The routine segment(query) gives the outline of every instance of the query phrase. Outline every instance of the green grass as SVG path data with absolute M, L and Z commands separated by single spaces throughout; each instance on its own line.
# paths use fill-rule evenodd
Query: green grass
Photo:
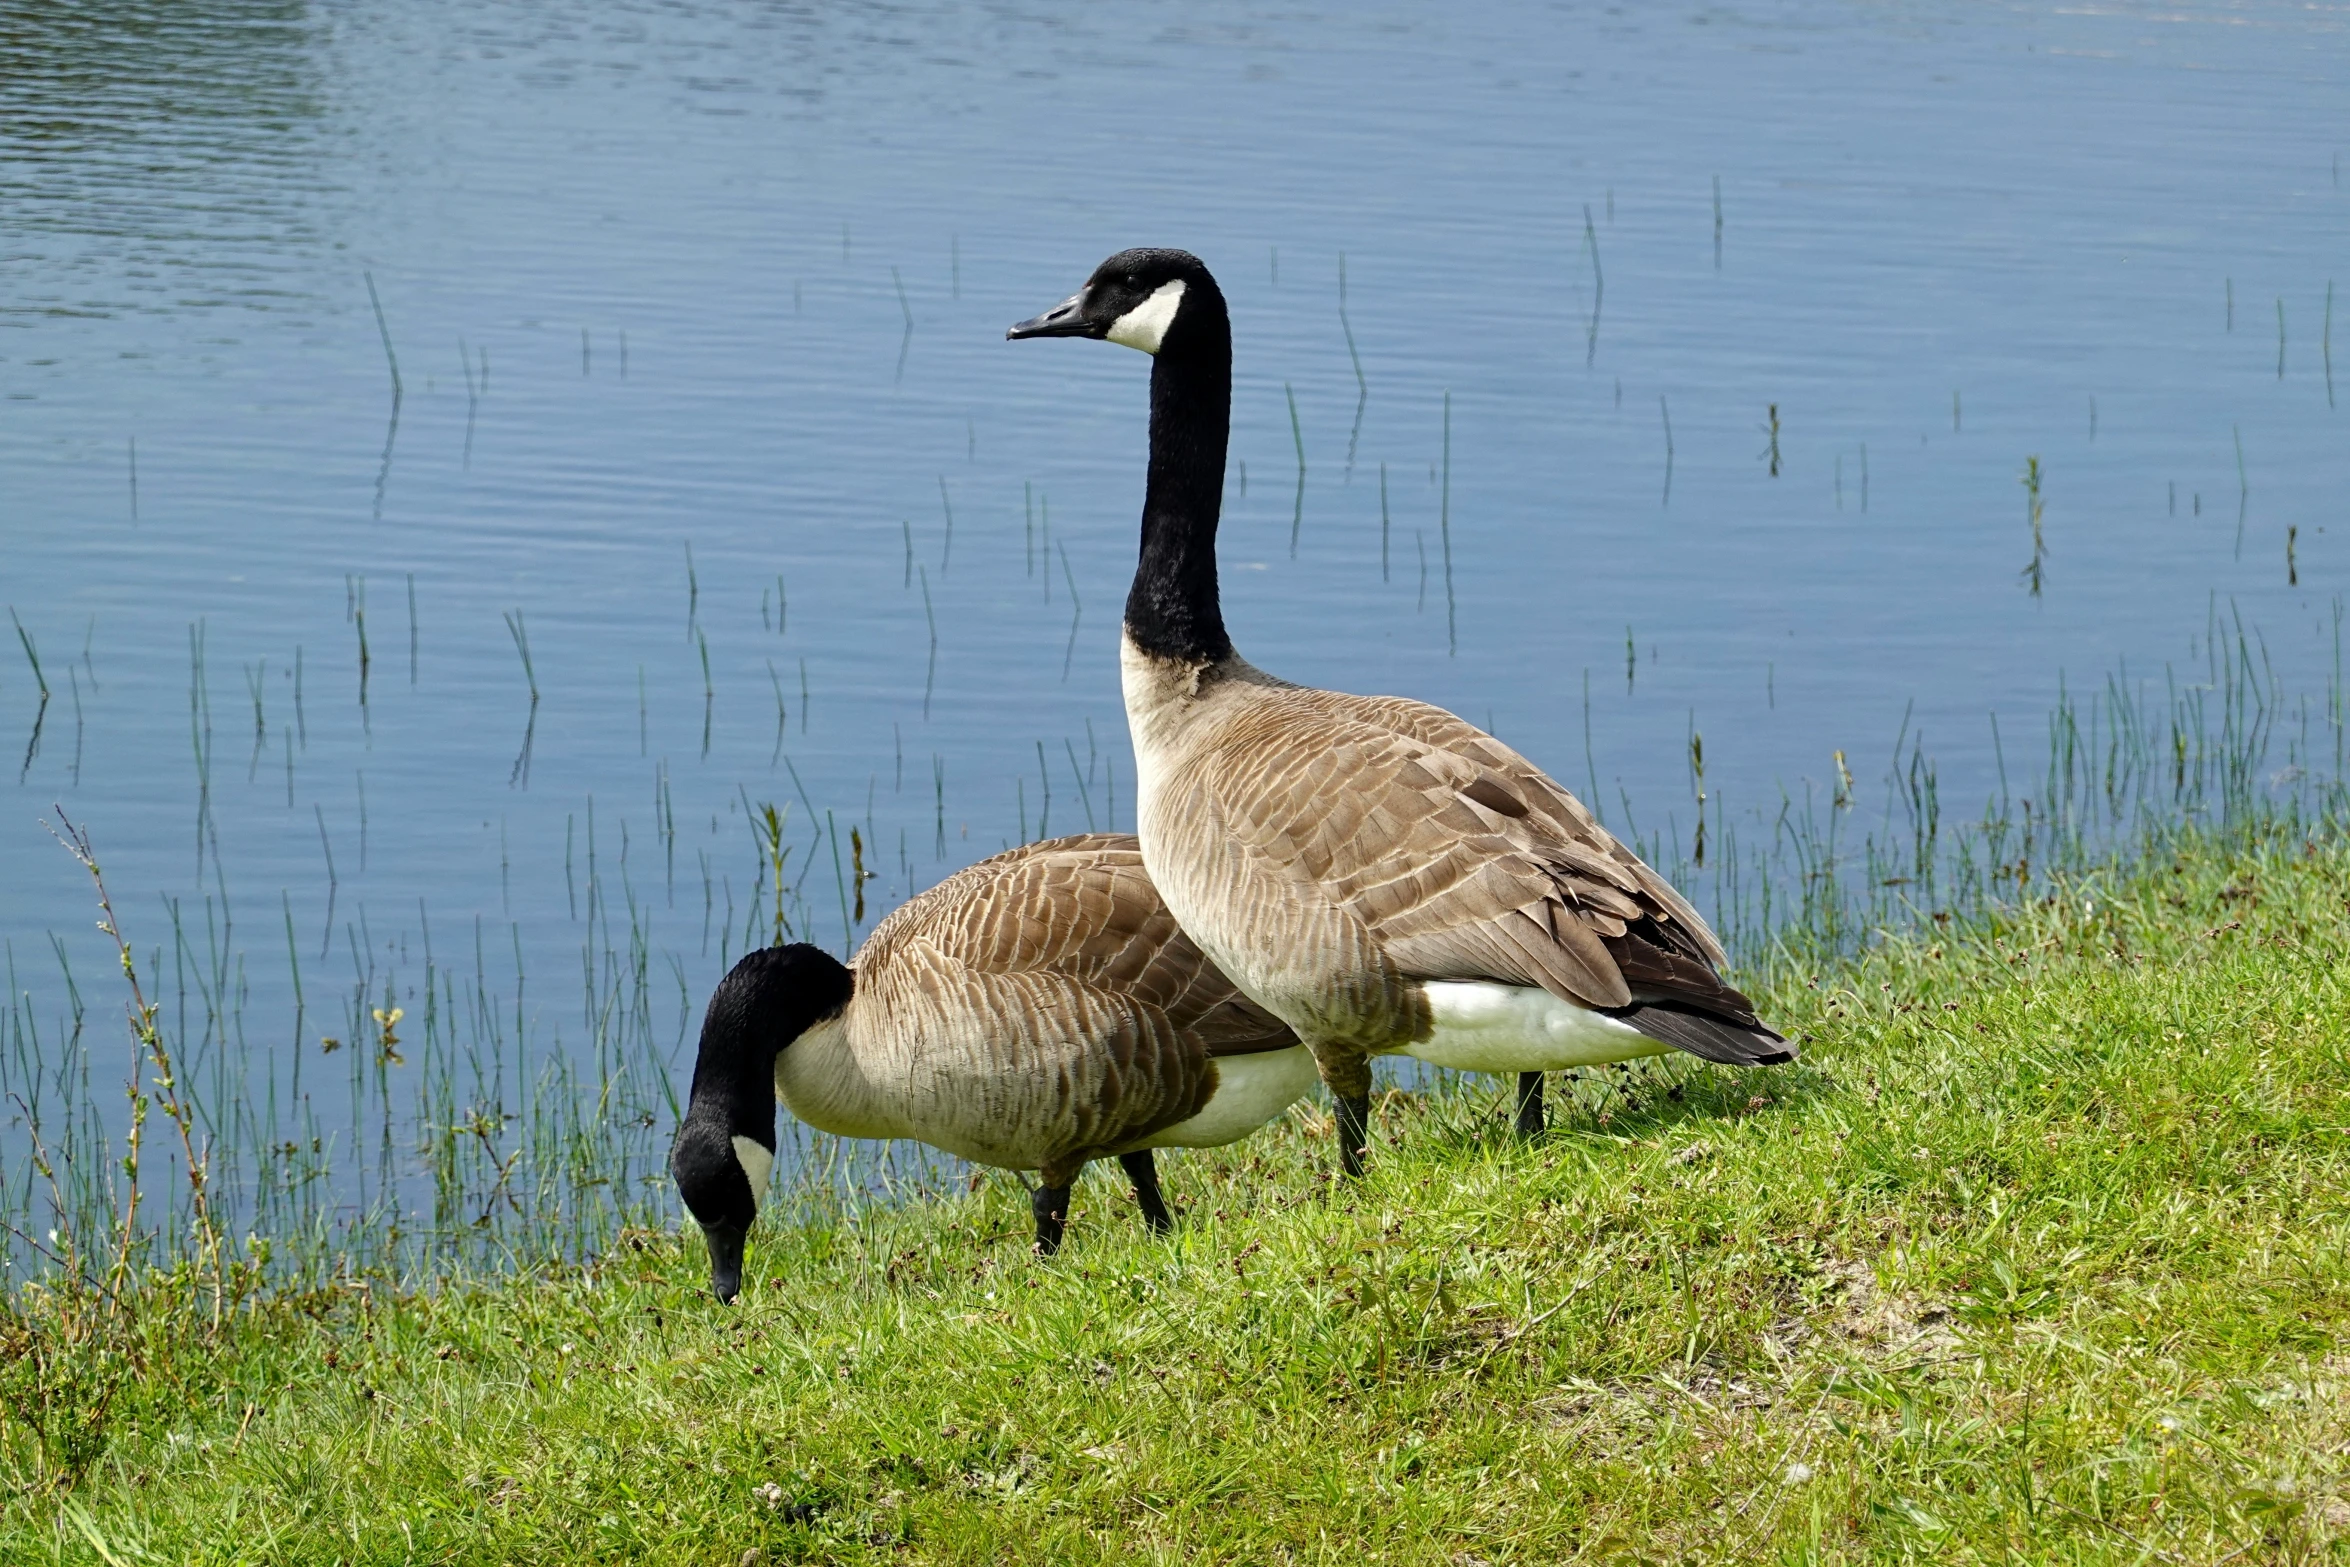
M 1684 1062 L 1554 1080 L 1555 1133 L 1531 1148 L 1504 1135 L 1502 1084 L 1385 1097 L 1372 1176 L 1352 1187 L 1329 1177 L 1327 1124 L 1309 1111 L 1238 1149 L 1165 1161 L 1179 1234 L 1148 1239 L 1111 1169 L 1081 1183 L 1067 1251 L 1039 1264 L 1015 1184 L 763 1227 L 739 1309 L 709 1300 L 698 1239 L 635 1235 L 592 1269 L 402 1293 L 383 1285 L 233 1297 L 217 1332 L 191 1279 L 151 1281 L 128 1329 L 64 1344 L 94 1306 L 25 1296 L 8 1323 L 5 1560 L 250 1562 L 1233 1561 L 1881 1560 L 2091 1562 L 2340 1560 L 2350 1556 L 2350 1255 L 2349 843 L 2272 828 L 2227 842 L 2187 841 L 1973 930 L 1948 929 L 1770 989 L 1768 1014 L 1809 1040 L 1800 1067 L 1739 1077 Z

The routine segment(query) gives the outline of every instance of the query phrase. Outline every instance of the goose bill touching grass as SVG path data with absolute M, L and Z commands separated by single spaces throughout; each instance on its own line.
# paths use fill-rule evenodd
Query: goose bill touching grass
M 748 953 L 721 982 L 708 1007 L 687 1110 L 671 1155 L 678 1190 L 708 1239 L 715 1294 L 731 1301 L 740 1289 L 745 1243 L 775 1158 L 777 1099 L 816 1129 L 854 1138 L 913 1138 L 978 1163 L 1041 1172 L 1033 1203 L 1038 1251 L 1050 1254 L 1061 1242 L 1072 1182 L 1090 1159 L 1119 1157 L 1149 1225 L 1163 1232 L 1172 1222 L 1157 1185 L 1152 1148 L 1229 1144 L 1276 1116 L 1313 1084 L 1315 1063 L 1290 1029 L 1241 994 L 1182 932 L 1149 881 L 1133 836 L 1097 834 L 1026 845 L 963 871 L 898 908 L 873 931 L 849 968 L 817 948 L 799 943 Z
M 1724 950 L 1694 908 L 1530 761 L 1447 711 L 1403 698 L 1354 696 L 1292 685 L 1260 671 L 1236 654 L 1222 622 L 1214 554 L 1230 419 L 1232 342 L 1225 300 L 1205 265 L 1186 251 L 1138 248 L 1109 257 L 1071 299 L 1008 330 L 1008 338 L 1083 336 L 1151 353 L 1148 468 L 1138 565 L 1125 610 L 1121 674 L 1138 770 L 1137 825 L 1149 874 L 1185 931 L 1236 984 L 1303 1038 L 1337 1101 L 1343 1164 L 1359 1174 L 1365 1142 L 1371 1055 L 1400 1051 L 1451 1067 L 1519 1074 L 1519 1128 L 1541 1128 L 1541 1071 L 1679 1050 L 1740 1067 L 1791 1060 L 1796 1053 L 1718 973 Z

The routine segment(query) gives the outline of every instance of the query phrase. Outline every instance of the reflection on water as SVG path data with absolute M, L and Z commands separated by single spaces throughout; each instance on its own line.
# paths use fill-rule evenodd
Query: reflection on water
M 7 216 L 12 287 L 0 310 L 5 315 L 145 309 L 166 312 L 279 292 L 283 253 L 320 245 L 321 167 L 318 145 L 325 105 L 315 24 L 303 4 L 0 6 L 0 212 Z
M 1700 903 L 1721 899 L 1722 833 L 1768 842 L 1784 801 L 1877 812 L 1897 740 L 1913 800 L 1922 738 L 1951 816 L 2001 792 L 2003 752 L 2069 689 L 2193 687 L 2241 621 L 2286 691 L 2322 693 L 2336 660 L 2344 453 L 2333 300 L 2348 204 L 2329 132 L 2345 85 L 2340 8 L 1590 9 L 1290 12 L 620 5 L 45 7 L 0 5 L 0 494 L 6 551 L 0 733 L 18 775 L 0 819 L 10 1085 L 109 1034 L 112 1000 L 81 874 L 39 825 L 53 800 L 89 824 L 136 945 L 170 972 L 170 1018 L 220 1102 L 273 1103 L 249 1141 L 330 1143 L 435 1069 L 514 1116 L 558 1066 L 656 1126 L 701 997 L 744 944 L 791 929 L 845 947 L 903 895 L 1014 839 L 1132 822 L 1113 650 L 1141 482 L 1144 363 L 1108 349 L 1021 355 L 1000 337 L 1125 243 L 1182 242 L 1216 265 L 1235 308 L 1239 375 L 1223 549 L 1228 617 L 1245 652 L 1295 679 L 1427 697 L 1490 725 L 1667 852 L 1693 837 L 1694 756 L 1717 824 Z M 349 1048 L 397 1008 L 411 1033 L 398 1067 Z M 2323 700 L 2279 727 L 2310 758 L 2339 736 Z M 373 1165 L 352 1200 L 402 1178 Z

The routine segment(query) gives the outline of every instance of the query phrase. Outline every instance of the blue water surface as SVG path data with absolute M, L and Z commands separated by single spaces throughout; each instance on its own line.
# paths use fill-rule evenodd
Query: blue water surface
M 910 890 L 1023 837 L 1132 823 L 1114 652 L 1142 482 L 1146 361 L 1104 346 L 1001 340 L 1122 245 L 1181 244 L 1214 266 L 1234 307 L 1238 386 L 1222 548 L 1228 622 L 1253 661 L 1298 681 L 1426 697 L 1493 728 L 1642 835 L 1687 831 L 1694 731 L 1717 806 L 1759 825 L 1848 766 L 1870 786 L 1922 735 L 1953 813 L 1998 791 L 1991 716 L 2032 735 L 2064 689 L 2204 679 L 2211 626 L 2246 627 L 2324 752 L 2347 553 L 2350 447 L 2330 368 L 2332 288 L 2350 277 L 2341 159 L 2350 9 L 2288 4 L 1162 7 L 270 4 L 0 6 L 0 595 L 24 633 L 0 660 L 0 935 L 8 960 L 14 1070 L 119 1082 L 118 981 L 83 872 L 44 829 L 59 806 L 92 834 L 124 924 L 216 1084 L 289 1083 L 297 1057 L 398 1007 L 476 1008 L 533 1060 L 629 1061 L 635 1105 L 661 1109 L 724 964 L 776 928 L 752 818 L 781 811 L 791 930 L 843 950 Z M 2044 547 L 2036 595 L 2027 466 L 2037 461 Z

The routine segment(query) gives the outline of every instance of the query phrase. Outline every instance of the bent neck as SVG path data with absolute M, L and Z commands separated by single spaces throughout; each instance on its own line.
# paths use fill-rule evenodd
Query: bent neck
M 1157 657 L 1199 664 L 1219 662 L 1233 652 L 1221 615 L 1215 549 L 1230 423 L 1231 344 L 1229 323 L 1222 300 L 1212 289 L 1196 290 L 1154 361 L 1151 380 L 1150 453 L 1138 564 L 1125 611 L 1125 631 L 1137 649 Z
M 842 1011 L 853 989 L 852 971 L 814 947 L 795 945 L 748 953 L 717 987 L 706 1013 L 692 1082 L 687 1120 L 713 1127 L 730 1137 L 749 1137 L 767 1149 L 775 1148 L 776 1058 L 816 1022 Z
M 692 1082 L 686 1120 L 711 1128 L 727 1138 L 748 1138 L 771 1150 L 776 1146 L 775 1063 L 786 1041 L 750 1027 L 749 1020 L 738 1015 L 723 1022 L 714 1014 L 705 1024 Z

